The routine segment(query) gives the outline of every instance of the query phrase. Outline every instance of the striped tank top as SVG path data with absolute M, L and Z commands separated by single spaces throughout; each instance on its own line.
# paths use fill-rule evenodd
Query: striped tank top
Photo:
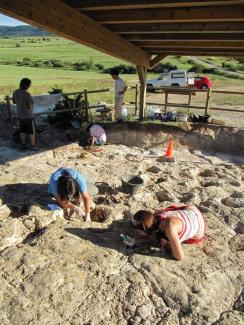
M 161 221 L 169 217 L 175 217 L 179 218 L 182 222 L 182 230 L 179 236 L 180 242 L 192 243 L 196 243 L 201 241 L 204 239 L 204 235 L 206 227 L 206 223 L 204 218 L 201 212 L 194 206 L 188 206 L 180 207 L 172 206 L 165 209 L 161 209 L 156 211 L 156 215 L 158 216 L 160 221 Z

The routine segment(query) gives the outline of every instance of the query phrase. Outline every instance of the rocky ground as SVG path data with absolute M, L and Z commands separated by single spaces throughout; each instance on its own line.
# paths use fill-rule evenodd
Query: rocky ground
M 244 186 L 243 166 L 234 163 L 227 157 L 206 156 L 199 151 L 189 152 L 187 148 L 178 146 L 175 152 L 176 163 L 158 162 L 154 156 L 163 152 L 161 147 L 150 152 L 141 148 L 118 145 L 106 145 L 102 153 L 88 153 L 76 144 L 66 144 L 47 136 L 46 142 L 56 141 L 55 146 L 44 149 L 37 153 L 22 152 L 11 146 L 8 139 L 1 139 L 0 192 L 1 203 L 0 212 L 0 274 L 1 278 L 0 297 L 0 324 L 6 325 L 33 324 L 111 325 L 120 324 L 192 324 L 240 324 L 244 321 L 243 287 Z M 185 261 L 177 262 L 159 247 L 144 246 L 133 249 L 126 248 L 120 237 L 121 233 L 131 233 L 130 216 L 140 208 L 154 209 L 167 206 L 173 203 L 194 203 L 205 213 L 208 223 L 206 239 L 202 246 L 184 245 Z M 47 194 L 47 184 L 50 174 L 61 166 L 69 166 L 94 177 L 100 190 L 99 194 L 94 200 L 104 217 L 98 222 L 85 223 L 75 218 L 67 220 L 62 217 L 62 213 L 53 213 L 46 208 L 51 199 Z M 121 187 L 121 177 L 126 174 L 140 174 L 145 183 L 134 196 L 124 193 Z

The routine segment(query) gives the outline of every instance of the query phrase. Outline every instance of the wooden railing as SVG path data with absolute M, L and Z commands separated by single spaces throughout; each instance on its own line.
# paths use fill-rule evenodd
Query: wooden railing
M 244 113 L 244 110 L 238 109 L 232 109 L 220 107 L 210 107 L 210 101 L 212 94 L 216 93 L 221 94 L 223 94 L 244 95 L 244 92 L 236 91 L 214 90 L 210 88 L 207 90 L 201 90 L 189 87 L 190 88 L 180 87 L 162 87 L 158 88 L 154 87 L 150 87 L 149 90 L 153 91 L 157 91 L 163 93 L 165 93 L 165 99 L 163 104 L 163 102 L 159 103 L 153 102 L 146 102 L 147 105 L 152 105 L 163 106 L 165 109 L 165 113 L 166 111 L 168 106 L 171 107 L 180 107 L 197 109 L 204 110 L 206 115 L 207 114 L 208 114 L 210 110 L 215 111 L 222 111 L 237 112 Z M 168 95 L 170 94 L 187 95 L 188 97 L 188 104 L 170 103 L 168 100 Z M 206 98 L 205 105 L 203 106 L 195 105 L 191 105 L 191 103 L 192 95 L 196 95 L 198 93 L 206 93 Z
M 107 92 L 114 91 L 114 89 L 106 88 L 105 89 L 89 90 L 85 90 L 77 92 L 61 93 L 63 95 L 68 96 L 83 95 L 84 97 L 84 105 L 83 110 L 84 108 L 87 112 L 88 110 L 89 109 L 106 107 L 105 106 L 104 104 L 89 105 L 89 100 L 88 96 L 89 94 L 102 93 Z M 76 108 L 63 109 L 52 111 L 48 111 L 39 113 L 35 113 L 34 116 L 43 115 L 59 114 L 60 113 L 68 112 L 72 111 L 73 112 L 80 111 L 81 107 L 74 107 Z M 10 121 L 12 125 L 14 124 L 14 120 L 11 107 L 11 102 L 14 98 L 10 96 L 6 96 L 4 99 L 6 100 L 6 104 Z M 134 86 L 129 86 L 128 89 L 135 89 L 135 114 L 137 114 L 138 106 L 138 85 Z

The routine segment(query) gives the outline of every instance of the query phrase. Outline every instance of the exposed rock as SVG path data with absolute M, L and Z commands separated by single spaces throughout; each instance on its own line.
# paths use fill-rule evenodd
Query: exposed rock
M 11 213 L 11 210 L 9 209 L 7 205 L 1 205 L 0 208 L 0 221 L 1 221 L 9 217 Z
M 7 147 L 10 152 L 3 157 L 13 160 L 9 166 L 0 166 L 0 196 L 8 206 L 20 206 L 32 204 L 29 213 L 8 215 L 0 223 L 0 242 L 2 249 L 0 256 L 1 282 L 0 295 L 1 312 L 0 323 L 5 325 L 26 324 L 118 325 L 141 324 L 173 325 L 224 324 L 240 322 L 243 309 L 243 297 L 241 293 L 243 281 L 243 226 L 243 207 L 226 206 L 222 201 L 228 198 L 232 200 L 241 200 L 244 189 L 241 179 L 241 169 L 216 157 L 206 156 L 175 146 L 175 164 L 160 164 L 158 174 L 146 171 L 155 164 L 155 158 L 143 159 L 143 152 L 140 148 L 109 145 L 105 146 L 102 154 L 98 156 L 90 154 L 84 160 L 77 156 L 80 151 L 75 143 L 56 149 L 30 156 Z M 198 204 L 212 213 L 205 213 L 208 225 L 205 239 L 202 245 L 183 245 L 185 260 L 177 262 L 155 242 L 145 245 L 139 245 L 133 248 L 126 248 L 119 234 L 127 234 L 137 240 L 139 233 L 138 229 L 132 228 L 131 216 L 140 209 L 153 211 L 161 206 L 165 207 L 171 204 Z M 51 197 L 45 195 L 50 174 L 60 166 L 68 166 L 73 167 L 97 180 L 100 193 L 95 197 L 96 207 L 91 223 L 87 223 L 74 216 L 70 221 L 62 218 L 62 210 L 55 215 L 45 208 Z M 121 192 L 121 176 L 132 173 L 142 175 L 145 185 L 133 196 Z M 203 142 L 202 131 L 196 132 L 196 139 Z M 133 142 L 142 141 L 137 134 L 131 137 Z M 153 138 L 150 134 L 144 141 L 150 145 Z M 209 135 L 211 141 L 219 135 L 214 132 Z M 162 133 L 162 138 L 167 142 L 167 134 Z M 238 181 L 238 187 L 229 183 Z M 7 167 L 8 175 L 4 171 Z
M 42 228 L 46 227 L 50 224 L 56 220 L 56 218 L 51 216 L 50 213 L 49 215 L 45 215 L 37 216 L 35 218 L 35 231 L 41 230 Z
M 148 169 L 147 168 L 147 172 L 149 172 L 153 173 L 158 174 L 161 170 L 159 167 L 154 165 L 155 166 L 153 166 Z
M 26 236 L 28 232 L 20 220 L 12 218 L 10 218 L 0 222 L 0 251 L 4 250 L 7 247 L 21 243 Z
M 224 199 L 223 198 L 222 202 L 224 205 L 235 208 L 243 208 L 244 206 L 244 199 L 242 198 L 238 198 L 228 197 Z

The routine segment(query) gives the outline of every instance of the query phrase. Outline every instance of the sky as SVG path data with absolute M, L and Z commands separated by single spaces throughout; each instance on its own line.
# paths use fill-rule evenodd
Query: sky
M 13 26 L 24 25 L 25 23 L 9 17 L 5 15 L 1 14 L 0 15 L 0 25 L 9 26 Z

